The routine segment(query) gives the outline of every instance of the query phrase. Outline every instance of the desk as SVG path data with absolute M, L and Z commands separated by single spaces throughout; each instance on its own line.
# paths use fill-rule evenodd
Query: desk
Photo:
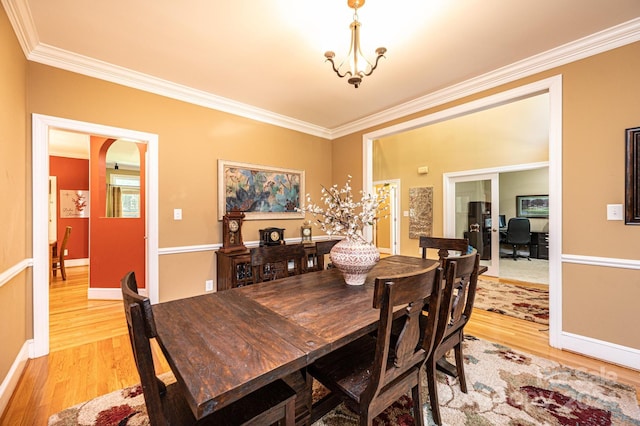
M 434 260 L 400 256 L 392 256 L 381 260 L 369 274 L 364 286 L 349 286 L 345 284 L 340 272 L 335 269 L 314 272 L 273 281 L 154 305 L 153 310 L 158 333 L 158 341 L 196 417 L 200 418 L 279 378 L 283 378 L 295 388 L 299 396 L 296 403 L 296 424 L 308 423 L 311 405 L 310 378 L 303 373 L 305 367 L 320 357 L 376 329 L 380 311 L 372 307 L 375 276 L 392 275 L 426 268 L 434 264 Z

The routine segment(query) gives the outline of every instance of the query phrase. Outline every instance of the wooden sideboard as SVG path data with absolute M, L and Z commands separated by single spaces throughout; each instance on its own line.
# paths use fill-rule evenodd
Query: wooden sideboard
M 251 264 L 251 257 L 249 249 L 240 252 L 224 253 L 220 251 L 216 251 L 216 263 L 217 291 L 226 290 L 251 284 L 253 283 L 253 278 Z M 316 255 L 315 244 L 305 244 L 305 250 L 310 260 L 309 264 L 313 263 L 311 257 Z

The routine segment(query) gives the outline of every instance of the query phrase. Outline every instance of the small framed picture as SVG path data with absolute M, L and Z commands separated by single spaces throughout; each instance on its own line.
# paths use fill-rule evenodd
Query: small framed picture
M 524 195 L 522 196 L 516 196 L 516 216 L 520 217 L 535 218 L 549 218 L 549 195 Z

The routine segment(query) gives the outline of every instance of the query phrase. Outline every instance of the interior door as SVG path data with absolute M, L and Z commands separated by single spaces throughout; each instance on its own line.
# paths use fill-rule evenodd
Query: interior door
M 374 182 L 374 191 L 377 191 L 383 187 L 387 188 L 389 195 L 387 202 L 379 207 L 380 212 L 373 228 L 374 236 L 374 243 L 380 252 L 392 255 L 399 254 L 399 247 L 398 238 L 399 232 L 398 228 L 399 224 L 398 220 L 399 202 L 399 180 L 391 180 L 382 182 Z
M 462 175 L 448 178 L 445 188 L 446 207 L 444 224 L 447 237 L 460 238 L 468 238 L 472 246 L 477 249 L 481 257 L 481 264 L 488 267 L 487 275 L 499 276 L 500 241 L 499 216 L 499 180 L 497 173 L 486 173 L 488 174 Z

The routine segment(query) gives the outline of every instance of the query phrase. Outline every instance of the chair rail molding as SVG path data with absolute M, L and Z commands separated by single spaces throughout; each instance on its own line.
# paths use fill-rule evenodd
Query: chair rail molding
M 33 258 L 24 259 L 6 270 L 0 273 L 0 288 L 6 284 L 11 281 L 14 277 L 18 275 L 29 267 L 33 266 Z

